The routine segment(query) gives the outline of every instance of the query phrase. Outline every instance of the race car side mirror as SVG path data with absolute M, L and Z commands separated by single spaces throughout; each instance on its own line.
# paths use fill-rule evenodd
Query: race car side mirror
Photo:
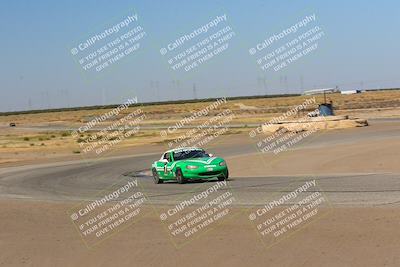
M 209 157 L 213 157 L 214 155 L 213 154 L 209 154 Z

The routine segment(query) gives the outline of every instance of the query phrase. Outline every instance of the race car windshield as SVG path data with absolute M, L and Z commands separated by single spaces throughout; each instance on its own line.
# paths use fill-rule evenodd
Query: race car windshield
M 193 158 L 209 157 L 209 155 L 203 151 L 201 150 L 190 150 L 192 151 L 188 151 L 174 152 L 173 156 L 175 161 L 180 160 L 188 159 Z

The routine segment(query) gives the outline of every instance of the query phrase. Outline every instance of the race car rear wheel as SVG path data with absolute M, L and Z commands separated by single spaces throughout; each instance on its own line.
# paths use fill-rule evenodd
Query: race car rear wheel
M 186 182 L 181 170 L 182 169 L 178 169 L 176 172 L 176 178 L 178 183 L 181 184 L 185 183 Z
M 161 180 L 156 170 L 156 169 L 153 168 L 152 171 L 154 182 L 156 184 L 164 183 L 163 182 L 163 180 Z

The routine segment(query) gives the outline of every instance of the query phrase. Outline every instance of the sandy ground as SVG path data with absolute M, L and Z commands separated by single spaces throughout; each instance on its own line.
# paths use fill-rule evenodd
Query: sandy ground
M 361 173 L 400 173 L 400 166 L 398 163 L 398 157 L 400 149 L 400 140 L 397 133 L 400 133 L 400 125 L 397 121 L 393 122 L 387 122 L 373 121 L 369 127 L 340 130 L 333 130 L 317 132 L 309 136 L 297 144 L 291 149 L 275 154 L 271 151 L 264 153 L 248 153 L 248 155 L 232 156 L 226 157 L 228 163 L 232 174 L 237 177 L 246 176 L 287 175 L 323 175 L 338 174 Z M 257 143 L 259 139 L 250 139 L 239 135 L 233 137 L 229 140 L 232 144 L 245 143 L 253 147 L 253 151 L 257 151 Z
M 249 175 L 253 176 L 278 175 L 304 175 L 362 173 L 384 173 L 389 172 L 400 173 L 400 168 L 398 155 L 400 150 L 400 138 L 392 138 L 383 140 L 376 140 L 368 142 L 358 142 L 350 144 L 339 144 L 329 148 L 329 150 L 323 147 L 318 147 L 282 152 L 277 155 L 271 153 L 261 156 L 258 154 L 249 154 L 244 162 L 242 157 L 234 157 L 228 158 L 232 172 L 237 176 L 244 176 Z
M 107 113 L 111 109 L 81 110 L 77 109 L 73 111 L 68 111 L 0 116 L 0 166 L 20 165 L 43 161 L 56 161 L 80 158 L 83 148 L 76 142 L 88 139 L 93 133 L 86 132 L 77 139 L 72 138 L 71 131 L 83 125 L 96 116 Z M 308 110 L 300 112 L 296 117 L 303 117 L 309 112 L 317 107 L 317 103 L 322 103 L 323 95 L 305 96 L 271 98 L 245 99 L 231 100 L 221 105 L 206 117 L 200 118 L 192 122 L 194 126 L 201 124 L 212 117 L 228 108 L 236 115 L 228 124 L 244 126 L 259 125 L 280 116 L 291 108 L 301 104 L 307 99 L 315 98 L 315 103 L 309 105 Z M 127 138 L 118 145 L 119 150 L 149 145 L 156 145 L 163 141 L 167 142 L 179 136 L 178 131 L 175 136 L 169 135 L 170 140 L 165 139 L 160 137 L 160 129 L 150 128 L 161 126 L 165 128 L 172 126 L 181 119 L 189 116 L 193 110 L 202 110 L 213 102 L 199 102 L 195 103 L 139 106 L 147 117 L 140 123 L 141 131 Z M 372 92 L 352 95 L 330 94 L 327 99 L 333 101 L 336 114 L 366 119 L 377 118 L 400 118 L 400 112 L 400 90 Z M 95 127 L 97 132 L 116 121 L 114 119 L 101 123 Z M 232 128 L 230 132 L 242 132 L 251 131 L 252 127 Z M 118 115 L 122 117 L 137 109 L 139 107 L 132 107 Z M 8 127 L 11 122 L 16 123 L 17 127 Z
M 150 210 L 147 216 L 91 249 L 86 247 L 72 223 L 68 212 L 77 203 L 71 202 L 0 199 L 0 266 L 193 266 L 361 266 L 400 266 L 400 261 L 398 241 L 400 237 L 399 225 L 400 217 L 399 206 L 395 203 L 388 205 L 373 205 L 361 207 L 333 206 L 326 215 L 318 219 L 279 243 L 269 248 L 262 242 L 247 218 L 248 214 L 244 208 L 234 207 L 240 213 L 231 220 L 224 221 L 219 226 L 180 248 L 176 248 L 160 222 L 159 215 Z M 312 136 L 310 140 L 292 150 L 275 155 L 255 153 L 254 141 L 239 135 L 213 145 L 211 149 L 215 150 L 230 143 L 245 147 L 253 146 L 248 155 L 234 156 L 226 156 L 233 177 L 245 176 L 322 174 L 369 173 L 400 173 L 398 162 L 398 153 L 400 146 L 398 135 L 400 124 L 388 122 L 364 128 L 349 129 L 341 132 L 329 132 Z
M 156 215 L 150 214 L 139 223 L 134 224 L 89 250 L 83 243 L 66 213 L 72 204 L 29 202 L 14 200 L 2 200 L 0 216 L 0 251 L 0 265 L 5 266 L 188 266 L 350 266 L 399 266 L 398 242 L 400 235 L 398 224 L 400 217 L 399 209 L 387 207 L 371 208 L 335 208 L 330 213 L 287 238 L 269 248 L 262 243 L 246 217 L 242 214 L 231 220 L 224 222 L 204 235 L 178 249 L 174 247 Z

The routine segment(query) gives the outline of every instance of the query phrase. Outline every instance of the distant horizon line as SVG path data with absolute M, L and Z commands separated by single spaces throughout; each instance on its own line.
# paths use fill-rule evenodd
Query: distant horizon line
M 27 110 L 8 111 L 0 112 L 0 116 L 4 116 L 26 114 L 33 114 L 53 112 L 76 111 L 81 110 L 85 110 L 106 109 L 115 108 L 123 103 L 117 103 L 115 104 L 100 105 L 80 106 L 72 107 L 54 108 Z M 157 105 L 180 104 L 188 103 L 205 102 L 215 100 L 222 97 L 210 97 L 208 98 L 197 98 L 177 100 L 154 101 L 148 102 L 139 102 L 130 106 L 144 106 Z M 266 94 L 250 95 L 246 95 L 226 97 L 227 100 L 248 99 L 263 98 L 284 97 L 299 96 L 304 95 L 299 93 L 286 93 L 282 94 Z M 365 89 L 361 91 L 377 91 L 396 90 L 400 90 L 400 88 L 375 88 L 371 89 Z

